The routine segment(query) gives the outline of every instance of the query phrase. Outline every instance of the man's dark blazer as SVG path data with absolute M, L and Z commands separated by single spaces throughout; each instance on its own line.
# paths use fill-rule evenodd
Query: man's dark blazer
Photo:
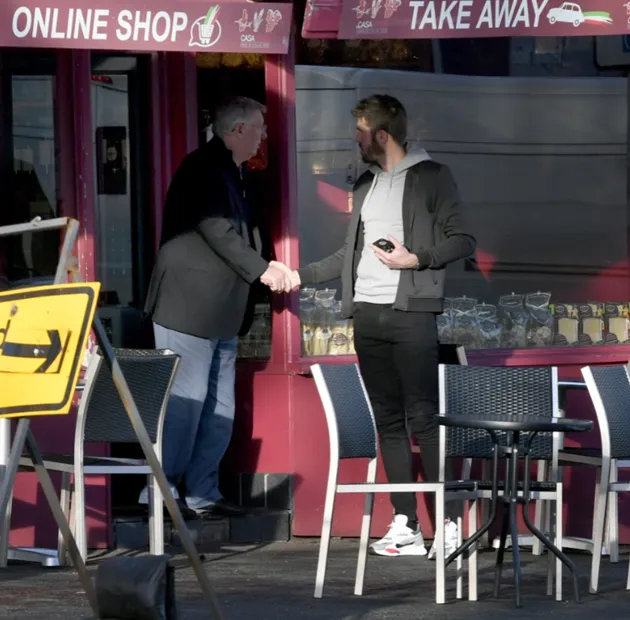
M 187 156 L 173 177 L 166 197 L 160 248 L 149 287 L 145 309 L 155 323 L 176 331 L 206 339 L 216 338 L 229 339 L 239 334 L 246 313 L 250 287 L 267 269 L 269 263 L 262 258 L 260 234 L 250 215 L 239 170 L 222 141 L 216 137 Z

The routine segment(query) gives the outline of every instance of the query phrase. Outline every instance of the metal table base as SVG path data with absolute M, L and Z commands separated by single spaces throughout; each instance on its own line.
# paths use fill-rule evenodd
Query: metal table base
M 56 549 L 33 548 L 19 547 L 8 547 L 8 540 L 10 529 L 11 501 L 7 508 L 7 514 L 3 524 L 0 518 L 0 568 L 6 567 L 8 561 L 39 563 L 43 567 L 56 567 L 60 566 L 58 554 Z M 11 451 L 11 419 L 0 419 L 0 489 L 2 486 Z M 7 562 L 3 561 L 6 556 Z
M 587 390 L 587 386 L 585 382 L 581 380 L 561 380 L 558 382 L 559 394 L 559 405 L 562 418 L 565 414 L 566 408 L 567 391 L 570 389 Z M 593 542 L 590 538 L 563 536 L 562 543 L 564 548 L 582 551 L 593 552 Z M 529 535 L 518 535 L 518 547 L 532 547 L 536 553 L 536 537 Z M 500 538 L 495 538 L 492 542 L 492 547 L 497 550 L 500 546 Z M 608 556 L 610 553 L 605 543 L 602 549 L 602 556 Z M 508 536 L 506 543 L 506 547 L 512 547 L 512 537 Z M 559 472 L 559 480 L 562 481 L 562 466 Z
M 576 550 L 592 552 L 593 544 L 592 540 L 587 538 L 563 536 L 562 540 L 563 548 L 567 548 Z M 533 547 L 536 540 L 534 536 L 526 535 L 518 535 L 518 543 L 519 547 Z M 500 545 L 500 538 L 495 538 L 492 542 L 492 546 L 494 549 L 498 549 Z M 603 546 L 602 551 L 602 556 L 608 556 L 610 554 L 606 546 Z M 506 542 L 506 547 L 512 547 L 512 539 L 509 535 Z
M 24 548 L 18 547 L 8 549 L 8 560 L 11 561 L 25 562 L 40 563 L 42 567 L 59 567 L 60 563 L 57 552 L 56 550 L 40 548 Z
M 530 428 L 523 422 L 521 430 L 500 427 L 512 423 L 507 421 L 489 422 L 484 426 L 489 432 L 494 442 L 492 476 L 492 494 L 490 515 L 482 527 L 471 535 L 468 539 L 444 560 L 447 566 L 478 542 L 494 523 L 497 516 L 499 503 L 503 505 L 503 515 L 500 542 L 496 562 L 493 594 L 495 598 L 499 596 L 505 548 L 508 534 L 512 536 L 513 540 L 518 540 L 518 532 L 517 511 L 520 506 L 525 525 L 538 540 L 570 570 L 573 582 L 575 601 L 580 602 L 577 568 L 570 558 L 533 524 L 529 515 L 530 463 L 530 452 L 531 442 L 538 432 L 548 432 L 540 420 L 536 426 L 530 421 Z M 519 546 L 513 546 L 513 555 L 515 598 L 516 608 L 521 607 L 521 568 Z M 444 418 L 442 423 L 448 426 L 462 426 L 472 428 L 485 428 L 478 423 L 486 423 L 481 417 L 477 420 L 454 416 Z M 508 457 L 504 493 L 500 494 L 498 476 L 500 454 Z M 519 458 L 521 451 L 524 456 L 523 483 L 523 494 L 519 497 Z M 494 430 L 507 430 L 507 446 L 501 446 Z M 527 432 L 528 436 L 524 448 L 520 446 L 521 432 Z M 566 423 L 570 421 L 558 417 L 558 427 L 561 421 Z M 506 416 L 516 418 L 521 416 Z

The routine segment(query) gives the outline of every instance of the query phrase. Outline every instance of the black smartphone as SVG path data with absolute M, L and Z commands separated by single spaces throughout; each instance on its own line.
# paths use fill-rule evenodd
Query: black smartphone
M 387 253 L 391 253 L 395 247 L 393 243 L 387 239 L 381 238 L 374 242 L 373 245 L 386 252 Z

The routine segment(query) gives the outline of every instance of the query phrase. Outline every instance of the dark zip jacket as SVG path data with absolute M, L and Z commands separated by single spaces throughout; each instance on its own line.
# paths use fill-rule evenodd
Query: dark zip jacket
M 268 262 L 261 257 L 262 245 L 260 234 L 249 208 L 244 185 L 231 153 L 217 136 L 211 141 L 187 155 L 172 179 L 166 198 L 160 247 L 150 283 L 145 309 L 155 323 L 178 332 L 206 339 L 230 339 L 247 331 L 251 312 L 249 306 L 251 285 L 267 270 Z
M 442 313 L 444 298 L 445 268 L 448 264 L 472 255 L 476 246 L 476 241 L 467 224 L 466 212 L 452 175 L 447 166 L 430 160 L 420 162 L 408 170 L 405 180 L 402 209 L 404 236 L 402 242 L 420 261 L 417 269 L 402 269 L 396 297 L 393 308 L 404 311 Z M 361 221 L 361 209 L 375 175 L 368 170 L 358 178 L 353 191 L 353 209 L 344 246 L 333 254 L 322 260 L 308 265 L 298 270 L 302 285 L 319 284 L 342 277 L 342 315 L 349 319 L 353 312 L 354 287 L 357 277 L 357 269 L 365 241 Z

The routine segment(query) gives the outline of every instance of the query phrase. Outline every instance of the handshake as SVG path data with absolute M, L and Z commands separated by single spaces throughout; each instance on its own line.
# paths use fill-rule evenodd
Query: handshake
M 266 271 L 260 277 L 261 282 L 269 287 L 271 291 L 280 293 L 281 292 L 288 293 L 299 287 L 301 283 L 299 275 L 297 271 L 292 270 L 281 262 L 271 261 Z

